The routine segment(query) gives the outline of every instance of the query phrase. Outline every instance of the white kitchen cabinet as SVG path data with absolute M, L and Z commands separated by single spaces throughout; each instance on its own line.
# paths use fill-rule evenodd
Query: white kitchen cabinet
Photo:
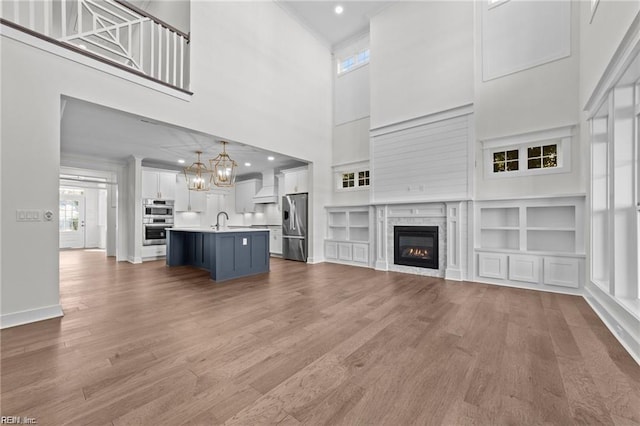
M 494 253 L 478 253 L 478 276 L 487 278 L 506 279 L 507 275 L 507 255 Z
M 269 226 L 270 234 L 270 254 L 282 255 L 282 226 Z
M 261 187 L 260 181 L 256 179 L 247 180 L 235 183 L 235 199 L 236 213 L 250 213 L 262 211 L 262 205 L 253 203 L 254 197 Z
M 284 182 L 285 194 L 308 193 L 309 191 L 308 176 L 308 172 L 307 167 L 303 167 L 305 168 L 301 168 L 286 170 L 282 171 L 284 178 Z
M 176 174 L 178 173 L 144 169 L 142 171 L 142 198 L 174 200 L 176 196 Z
M 178 174 L 175 183 L 175 212 L 204 212 L 206 209 L 206 192 L 202 191 L 193 191 L 189 190 L 183 174 Z
M 166 245 L 152 245 L 150 246 L 143 246 L 141 254 L 144 261 L 149 260 L 155 260 L 161 257 L 166 256 Z

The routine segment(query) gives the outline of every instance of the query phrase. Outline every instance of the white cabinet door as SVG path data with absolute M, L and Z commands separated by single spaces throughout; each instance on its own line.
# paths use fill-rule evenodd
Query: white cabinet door
M 539 257 L 527 255 L 509 255 L 509 279 L 512 280 L 533 283 L 539 283 L 539 272 L 540 266 Z
M 338 258 L 339 260 L 350 261 L 353 259 L 352 254 L 352 244 L 348 243 L 338 243 Z
M 481 277 L 502 279 L 506 279 L 507 275 L 507 256 L 503 254 L 487 253 L 478 253 L 478 275 Z
M 284 181 L 285 193 L 288 194 L 303 193 L 308 192 L 308 170 L 297 170 L 295 171 L 284 171 Z
M 271 227 L 270 230 L 270 253 L 282 255 L 282 227 Z
M 365 264 L 369 264 L 369 248 L 368 244 L 354 243 L 352 252 L 353 256 L 353 261 Z
M 160 194 L 159 198 L 169 200 L 174 200 L 176 192 L 176 173 L 166 172 L 158 172 L 158 193 Z
M 336 242 L 327 241 L 326 243 L 325 241 L 325 255 L 326 259 L 329 259 L 334 260 L 338 258 L 338 247 Z
M 175 211 L 180 212 L 189 211 L 189 191 L 183 174 L 178 174 L 176 178 L 175 203 Z
M 142 198 L 174 200 L 176 196 L 176 173 L 168 172 L 162 172 L 146 170 L 142 170 Z
M 549 257 L 544 257 L 543 262 L 543 276 L 544 284 L 558 286 L 577 288 L 579 287 L 580 279 L 580 260 L 573 258 Z
M 158 181 L 159 179 L 158 172 L 143 170 L 142 173 L 142 198 L 144 199 L 149 198 L 153 199 L 160 198 L 158 188 Z
M 246 181 L 238 182 L 235 185 L 235 197 L 236 213 L 250 213 L 258 211 L 261 211 L 261 205 L 256 204 L 253 202 L 253 198 L 258 190 L 258 181 L 254 179 Z

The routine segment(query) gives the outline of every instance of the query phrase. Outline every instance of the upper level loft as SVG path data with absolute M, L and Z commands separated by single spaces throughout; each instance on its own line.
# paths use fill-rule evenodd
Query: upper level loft
M 1 23 L 34 36 L 164 85 L 190 94 L 189 49 L 190 35 L 131 3 L 123 0 L 3 0 Z

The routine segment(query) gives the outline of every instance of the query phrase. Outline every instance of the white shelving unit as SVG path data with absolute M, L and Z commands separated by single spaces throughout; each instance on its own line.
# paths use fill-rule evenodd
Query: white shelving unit
M 579 196 L 566 197 L 542 198 L 498 201 L 480 201 L 476 203 L 475 253 L 476 257 L 475 280 L 487 282 L 558 291 L 558 287 L 579 288 L 583 281 L 583 266 L 585 255 L 584 234 L 584 196 Z
M 371 257 L 370 254 L 370 230 L 372 227 L 370 222 L 372 217 L 369 206 L 359 206 L 355 207 L 331 207 L 327 208 L 327 215 L 328 219 L 327 230 L 327 236 L 325 240 L 325 257 L 328 262 L 342 263 L 361 266 L 369 266 Z

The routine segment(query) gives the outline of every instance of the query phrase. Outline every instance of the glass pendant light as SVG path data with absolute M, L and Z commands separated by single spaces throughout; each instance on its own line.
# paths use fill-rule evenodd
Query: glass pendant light
M 227 142 L 221 141 L 223 148 L 223 152 L 219 154 L 216 158 L 209 160 L 213 183 L 219 187 L 232 187 L 235 181 L 237 168 L 237 163 L 229 157 L 229 156 L 226 152 L 226 146 Z
M 196 151 L 197 157 L 197 161 L 188 167 L 184 168 L 185 179 L 189 190 L 196 191 L 210 191 L 210 186 L 211 176 L 210 178 L 211 171 L 205 164 L 201 162 L 200 157 L 202 153 L 201 151 Z

